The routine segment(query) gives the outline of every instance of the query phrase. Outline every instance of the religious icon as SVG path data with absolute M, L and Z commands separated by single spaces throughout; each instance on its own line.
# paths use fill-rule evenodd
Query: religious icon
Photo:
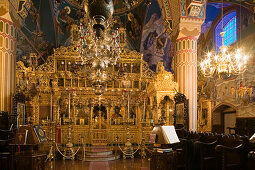
M 80 119 L 80 125 L 84 125 L 84 119 Z
M 176 124 L 183 124 L 184 122 L 184 103 L 179 103 L 181 104 L 176 104 Z

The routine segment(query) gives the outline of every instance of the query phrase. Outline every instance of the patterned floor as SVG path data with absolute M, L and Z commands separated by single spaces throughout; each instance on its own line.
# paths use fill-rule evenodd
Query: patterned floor
M 68 160 L 62 161 L 64 160 L 58 160 L 50 162 L 46 162 L 46 170 L 149 170 L 150 163 L 147 159 L 141 160 L 143 159 L 129 159 L 125 160 L 121 159 L 115 161 L 103 162 L 87 162 L 75 160 L 74 161 Z

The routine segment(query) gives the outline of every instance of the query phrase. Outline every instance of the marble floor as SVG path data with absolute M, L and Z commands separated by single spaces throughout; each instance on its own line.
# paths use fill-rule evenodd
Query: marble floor
M 119 159 L 114 161 L 96 162 L 90 162 L 74 160 L 64 160 L 66 161 L 61 160 L 57 160 L 49 162 L 46 162 L 46 169 L 44 170 L 149 170 L 150 168 L 150 162 L 146 159 L 141 159 L 137 158 L 135 159 L 125 159 L 127 160 Z

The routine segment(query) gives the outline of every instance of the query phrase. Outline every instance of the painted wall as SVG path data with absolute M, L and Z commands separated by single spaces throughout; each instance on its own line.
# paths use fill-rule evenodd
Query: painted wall
M 237 20 L 237 42 L 233 44 L 233 47 L 241 47 L 249 57 L 248 68 L 246 72 L 238 76 L 234 76 L 210 79 L 206 79 L 200 76 L 200 81 L 205 81 L 202 88 L 203 93 L 212 101 L 212 110 L 218 105 L 222 103 L 229 103 L 237 108 L 237 118 L 244 117 L 255 117 L 255 78 L 255 46 L 254 42 L 255 36 L 255 15 L 248 10 L 244 8 L 234 7 L 228 7 L 228 10 L 231 11 L 236 10 Z M 214 29 L 218 22 L 217 17 L 210 25 L 212 26 L 206 27 L 206 25 L 211 21 L 209 21 L 202 26 L 209 29 L 204 29 L 199 38 L 198 55 L 198 66 L 203 56 L 205 51 L 212 50 L 215 44 L 214 39 Z M 219 15 L 218 19 L 220 19 Z
M 168 71 L 173 72 L 173 70 L 171 66 L 174 53 L 174 45 L 170 40 L 170 36 L 165 33 L 166 29 L 164 25 L 164 19 L 162 15 L 161 14 L 160 8 L 156 0 L 152 0 L 152 3 L 149 8 L 148 11 L 143 29 L 142 35 L 141 48 L 140 52 L 143 53 L 143 58 L 148 64 L 150 68 L 154 71 L 156 71 L 156 66 L 159 61 L 163 62 L 165 70 Z

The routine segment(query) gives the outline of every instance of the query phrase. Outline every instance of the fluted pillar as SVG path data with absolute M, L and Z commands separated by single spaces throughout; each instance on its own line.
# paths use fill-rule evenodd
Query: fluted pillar
M 176 66 L 177 80 L 179 87 L 179 92 L 185 94 L 187 98 L 189 101 L 189 129 L 192 130 L 196 130 L 197 126 L 197 49 L 196 51 L 197 43 L 197 39 L 194 37 L 185 37 L 183 38 L 177 39 L 176 46 Z
M 9 2 L 7 1 L 3 1 L 1 2 L 0 3 L 0 10 L 1 8 L 0 17 L 0 111 L 8 111 L 8 113 L 11 113 L 11 108 L 12 102 L 11 104 L 11 99 L 15 92 L 15 84 L 16 70 L 15 66 L 16 60 L 16 29 L 12 20 L 9 13 Z
M 189 7 L 185 6 L 185 4 L 181 4 L 183 9 L 179 24 L 179 32 L 178 36 L 176 40 L 175 55 L 174 59 L 175 79 L 179 86 L 179 92 L 185 94 L 188 100 L 189 118 L 189 130 L 197 130 L 197 39 L 200 34 L 201 30 L 201 26 L 204 21 L 205 8 L 205 1 L 203 0 L 203 5 L 199 8 L 201 12 L 197 12 L 193 1 L 190 2 Z M 188 13 L 185 12 L 186 9 Z

